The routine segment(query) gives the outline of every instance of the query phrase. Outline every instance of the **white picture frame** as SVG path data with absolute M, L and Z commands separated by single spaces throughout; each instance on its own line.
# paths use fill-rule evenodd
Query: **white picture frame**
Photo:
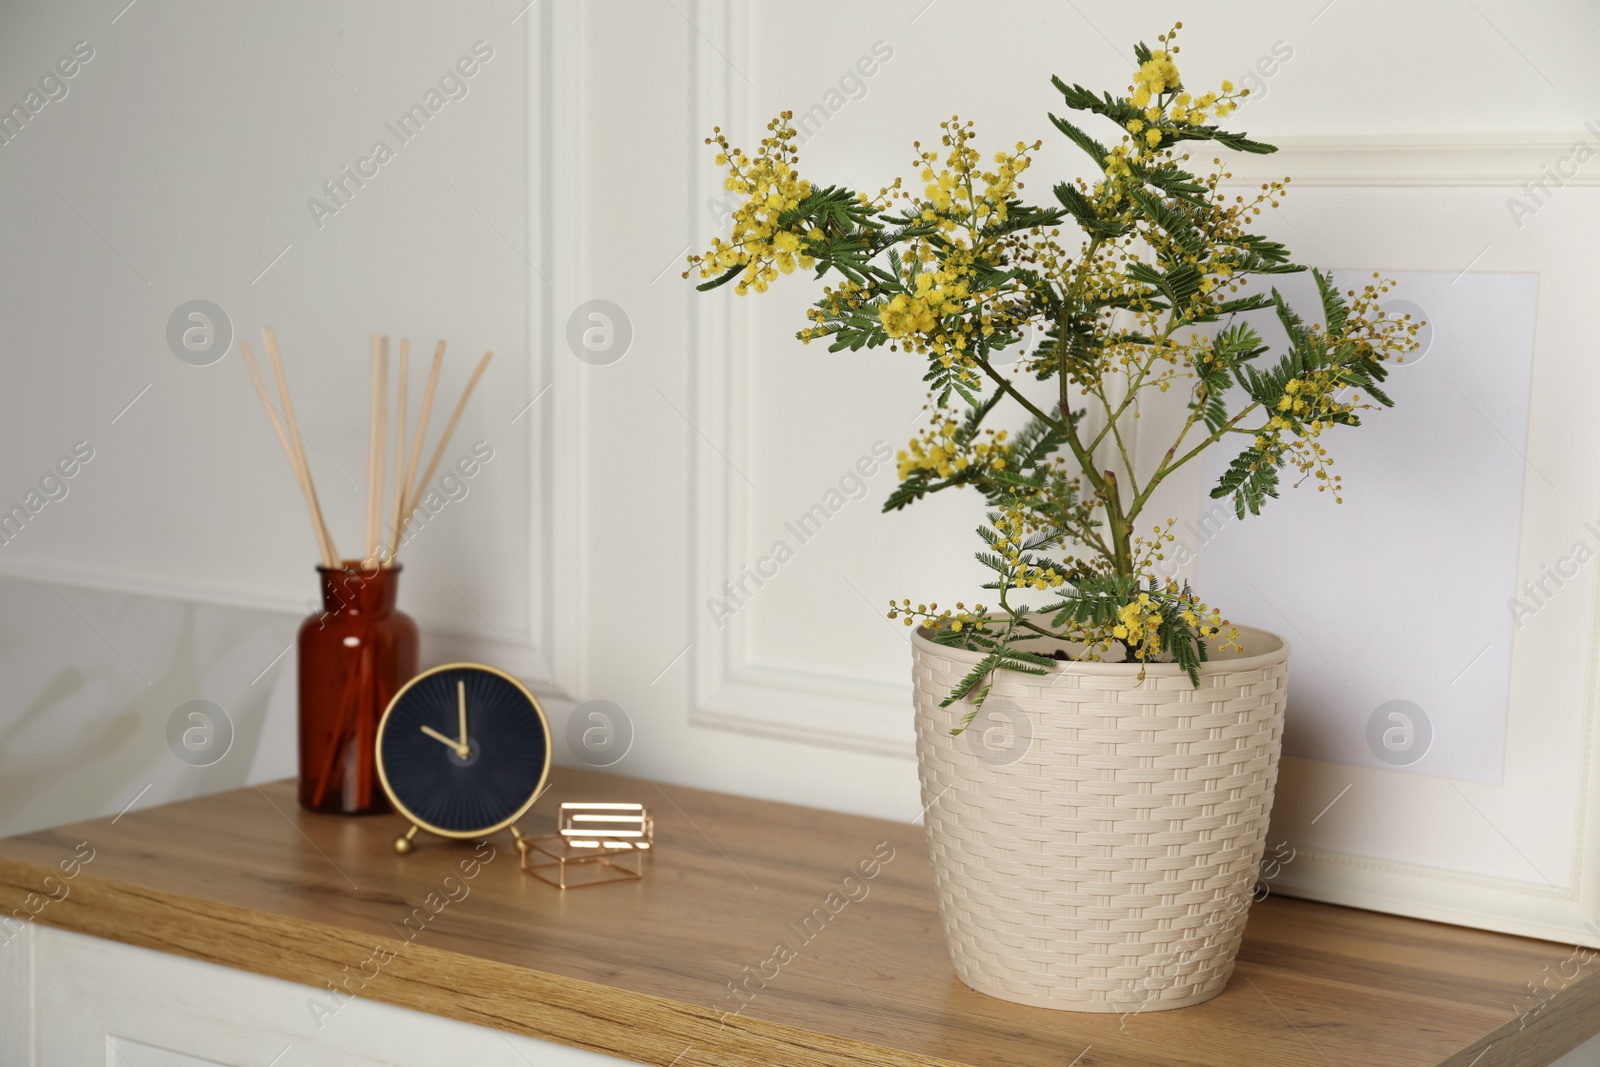
M 1513 635 L 1502 774 L 1498 783 L 1450 779 L 1394 768 L 1286 756 L 1281 765 L 1271 836 L 1294 843 L 1294 860 L 1279 867 L 1271 887 L 1288 895 L 1575 944 L 1600 945 L 1600 802 L 1595 786 L 1600 757 L 1593 740 L 1600 665 L 1596 570 L 1576 561 L 1578 541 L 1595 546 L 1594 525 L 1600 492 L 1600 423 L 1585 413 L 1581 398 L 1600 382 L 1600 366 L 1586 357 L 1588 308 L 1600 279 L 1600 246 L 1585 237 L 1600 231 L 1600 159 L 1600 131 L 1582 130 L 1569 136 L 1288 142 L 1274 155 L 1240 160 L 1232 168 L 1240 181 L 1294 175 L 1278 229 L 1305 262 L 1334 267 L 1376 266 L 1387 271 L 1531 272 L 1540 275 L 1527 434 L 1524 459 L 1543 473 L 1525 476 L 1517 556 L 1518 595 L 1543 583 L 1537 614 L 1525 615 Z M 1426 625 L 1427 604 L 1418 604 L 1413 620 L 1374 620 L 1374 640 L 1399 639 L 1396 625 Z M 1332 575 L 1339 595 L 1359 595 L 1360 575 Z M 1287 614 L 1316 610 L 1315 604 L 1279 605 Z M 1406 417 L 1399 409 L 1372 417 Z

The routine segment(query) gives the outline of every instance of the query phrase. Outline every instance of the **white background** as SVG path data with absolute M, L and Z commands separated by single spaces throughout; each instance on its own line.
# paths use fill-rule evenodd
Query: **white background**
M 0 361 L 0 501 L 16 500 L 75 439 L 91 440 L 97 457 L 1 554 L 0 832 L 13 832 L 293 772 L 293 657 L 282 653 L 313 584 L 314 548 L 295 488 L 234 353 L 210 368 L 187 367 L 165 348 L 165 318 L 180 302 L 202 296 L 226 307 L 241 335 L 277 325 L 335 533 L 353 544 L 363 467 L 366 333 L 373 328 L 414 338 L 414 373 L 437 336 L 453 345 L 442 396 L 453 398 L 481 350 L 498 353 L 454 446 L 490 440 L 497 458 L 407 551 L 402 604 L 423 624 L 426 663 L 468 654 L 520 674 L 549 698 L 557 736 L 574 701 L 605 697 L 628 712 L 636 739 L 619 772 L 826 807 L 908 819 L 917 811 L 904 636 L 880 614 L 887 598 L 974 599 L 973 500 L 952 495 L 890 517 L 874 514 L 892 476 L 880 472 L 719 631 L 705 604 L 881 440 L 900 448 L 921 403 L 915 366 L 888 352 L 831 355 L 790 340 L 814 288 L 801 277 L 727 315 L 732 292 L 694 296 L 676 274 L 717 227 L 706 126 L 718 121 L 749 147 L 772 111 L 818 104 L 880 40 L 894 52 L 804 147 L 804 166 L 824 180 L 881 185 L 952 111 L 977 120 L 985 149 L 1044 138 L 1029 195 L 1080 168 L 1048 123 L 1050 72 L 1097 87 L 1127 82 L 1126 46 L 1188 16 L 1180 62 L 1194 85 L 1272 69 L 1234 124 L 1266 139 L 1571 134 L 1593 119 L 1600 14 L 1581 3 L 1239 4 L 1202 11 L 1167 3 L 1126 11 L 1052 4 L 925 3 L 754 5 L 736 48 L 714 6 L 681 0 L 427 6 L 275 4 L 240 8 L 146 0 L 69 8 L 7 8 L 0 40 L 0 102 L 14 102 L 74 40 L 89 39 L 97 55 L 14 143 L 0 147 Z M 480 38 L 496 56 L 348 206 L 318 229 L 304 204 Z M 167 717 L 195 697 L 221 704 L 236 723 L 236 749 L 214 768 L 191 770 L 166 751 Z M 562 341 L 568 314 L 592 298 L 620 304 L 633 326 L 630 351 L 609 367 L 580 363 Z M 1564 199 L 1513 229 L 1499 193 L 1451 201 L 1468 230 L 1559 235 Z M 1355 848 L 1393 814 L 1355 792 L 1310 835 Z M 1284 209 L 1289 223 L 1340 232 L 1333 202 L 1308 189 Z M 528 20 L 573 43 L 542 65 L 529 64 Z M 1476 859 L 1483 873 L 1528 878 L 1510 851 Z M 1367 260 L 1316 238 L 1345 267 Z M 1441 269 L 1421 255 L 1392 269 Z M 1463 235 L 1462 268 L 1482 241 Z

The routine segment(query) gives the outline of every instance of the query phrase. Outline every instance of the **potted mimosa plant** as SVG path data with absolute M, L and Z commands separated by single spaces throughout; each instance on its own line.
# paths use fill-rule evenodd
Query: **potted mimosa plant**
M 1286 468 L 1337 498 L 1340 487 L 1323 440 L 1332 429 L 1359 425 L 1361 409 L 1391 403 L 1381 388 L 1389 366 L 1412 348 L 1419 323 L 1382 314 L 1383 280 L 1341 293 L 1330 276 L 1314 271 L 1317 305 L 1300 311 L 1260 277 L 1302 271 L 1286 247 L 1253 229 L 1263 210 L 1277 206 L 1288 179 L 1238 192 L 1219 153 L 1276 150 L 1220 125 L 1248 93 L 1223 80 L 1216 91 L 1191 93 L 1177 71 L 1175 32 L 1135 48 L 1132 84 L 1119 96 L 1052 79 L 1070 118 L 1050 114 L 1053 127 L 1088 156 L 1090 177 L 1056 183 L 1046 207 L 1020 199 L 1038 141 L 983 156 L 971 122 L 944 121 L 938 146 L 915 145 L 914 180 L 895 179 L 874 195 L 801 177 L 789 113 L 775 117 L 753 156 L 733 147 L 719 128 L 709 140 L 738 200 L 730 236 L 690 259 L 703 284 L 759 292 L 796 269 L 831 278 L 797 336 L 851 351 L 885 346 L 925 360 L 932 419 L 899 455 L 899 483 L 884 507 L 896 511 L 936 492 L 968 487 L 983 498 L 986 520 L 977 530 L 994 605 L 890 603 L 889 614 L 912 626 L 919 768 L 944 927 L 957 974 L 975 989 L 1018 1002 L 1083 1011 L 1147 1010 L 1196 1004 L 1219 993 L 1230 975 L 1264 842 L 1281 745 L 1289 647 L 1278 635 L 1229 624 L 1188 585 L 1158 573 L 1173 522 L 1148 515 L 1155 488 L 1214 448 L 1229 458 L 1211 496 L 1230 499 L 1239 518 L 1258 514 Z M 1167 394 L 1185 403 L 1173 440 L 1133 448 L 1140 406 Z M 1012 745 L 1000 756 L 974 741 L 990 717 L 1009 721 Z M 1287 343 L 1269 346 L 1256 326 L 1260 314 L 1275 318 Z

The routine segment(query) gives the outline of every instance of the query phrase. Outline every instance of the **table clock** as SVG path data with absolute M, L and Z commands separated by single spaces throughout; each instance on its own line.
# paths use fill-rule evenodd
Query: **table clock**
M 382 715 L 376 735 L 376 762 L 381 785 L 396 810 L 413 825 L 394 841 L 394 851 L 403 855 L 412 851 L 413 839 L 420 829 L 450 839 L 479 839 L 508 827 L 519 842 L 523 836 L 514 824 L 528 811 L 547 786 L 553 751 L 547 715 L 535 697 L 515 678 L 495 668 L 473 663 L 453 663 L 424 671 L 398 690 Z

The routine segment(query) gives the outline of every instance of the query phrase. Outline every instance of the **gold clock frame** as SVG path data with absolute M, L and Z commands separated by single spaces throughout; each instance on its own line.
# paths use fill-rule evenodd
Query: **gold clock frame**
M 508 828 L 519 843 L 525 838 L 514 824 L 527 813 L 548 788 L 553 756 L 553 742 L 548 715 L 540 702 L 519 679 L 495 667 L 473 662 L 454 662 L 435 667 L 417 674 L 397 691 L 380 718 L 374 741 L 374 758 L 382 788 L 395 810 L 412 824 L 409 830 L 396 837 L 392 847 L 402 856 L 413 851 L 413 839 L 420 829 L 445 839 L 463 840 L 481 838 Z M 416 684 L 436 674 L 459 669 L 479 670 L 496 675 L 510 683 L 525 696 L 536 711 L 544 735 L 546 746 L 544 763 L 537 786 L 526 802 L 508 818 L 487 828 L 468 831 L 452 831 L 432 824 L 418 816 L 399 800 L 389 782 L 382 755 L 382 743 L 391 712 L 402 697 Z

